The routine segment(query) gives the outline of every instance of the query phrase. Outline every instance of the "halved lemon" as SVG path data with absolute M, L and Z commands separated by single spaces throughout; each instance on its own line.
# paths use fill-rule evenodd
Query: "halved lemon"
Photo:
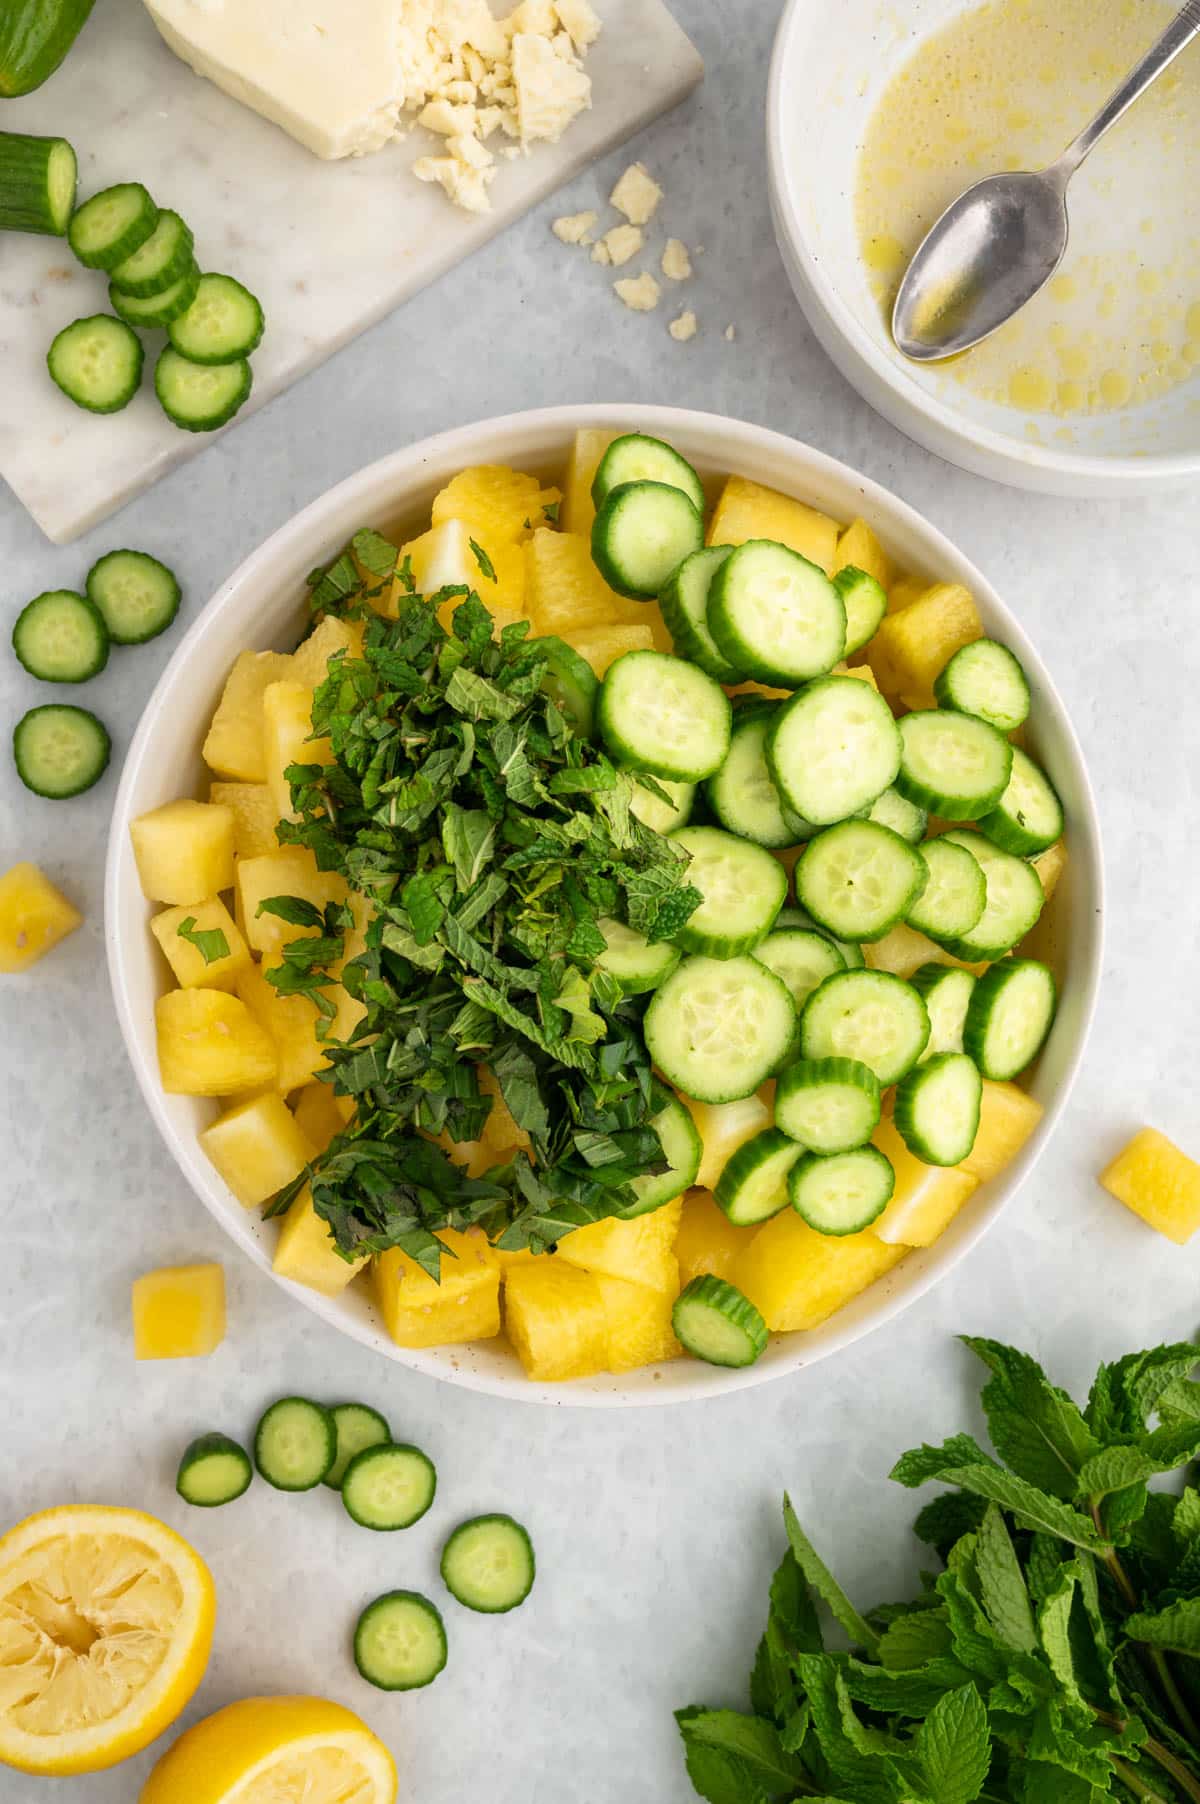
M 148 1514 L 124 1508 L 86 1505 L 55 1508 L 25 1519 L 0 1540 L 0 1763 L 34 1774 L 71 1775 L 104 1769 L 140 1751 L 179 1716 L 204 1676 L 216 1617 L 214 1583 L 204 1562 L 176 1532 Z
M 250 1698 L 224 1708 L 185 1732 L 158 1762 L 141 1793 L 140 1804 L 300 1804 L 395 1804 L 398 1775 L 390 1752 L 354 1713 L 333 1702 L 304 1696 Z

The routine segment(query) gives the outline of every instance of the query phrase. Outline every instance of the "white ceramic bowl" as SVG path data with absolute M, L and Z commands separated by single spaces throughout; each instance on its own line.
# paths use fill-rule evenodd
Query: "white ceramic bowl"
M 199 748 L 228 671 L 241 650 L 294 647 L 302 631 L 304 578 L 362 525 L 421 529 L 435 491 L 466 464 L 505 461 L 550 477 L 561 473 L 575 428 L 582 425 L 639 430 L 670 439 L 708 478 L 731 470 L 785 490 L 842 519 L 865 515 L 899 563 L 913 572 L 964 583 L 975 593 L 986 627 L 1015 649 L 1031 678 L 1036 747 L 1065 801 L 1071 854 L 1067 874 L 1046 915 L 1063 1003 L 1032 1087 L 1047 1109 L 1038 1131 L 1005 1175 L 982 1189 L 935 1248 L 908 1256 L 895 1271 L 816 1332 L 777 1337 L 755 1367 L 732 1373 L 682 1360 L 648 1371 L 557 1386 L 530 1385 L 503 1342 L 427 1351 L 401 1351 L 385 1336 L 362 1285 L 333 1301 L 285 1280 L 285 1288 L 338 1329 L 417 1371 L 515 1399 L 594 1406 L 664 1403 L 711 1396 L 797 1370 L 856 1341 L 920 1295 L 979 1241 L 1031 1169 L 1064 1104 L 1090 1024 L 1102 962 L 1102 874 L 1095 808 L 1076 738 L 1046 671 L 1019 624 L 984 578 L 934 527 L 885 491 L 819 452 L 757 427 L 698 413 L 646 406 L 545 409 L 458 429 L 388 456 L 338 486 L 269 538 L 219 590 L 181 642 L 146 708 L 126 761 L 113 816 L 107 866 L 106 929 L 111 981 L 121 1028 L 146 1101 L 181 1172 L 239 1247 L 267 1271 L 276 1229 L 239 1205 L 204 1156 L 196 1135 L 216 1111 L 212 1102 L 163 1094 L 158 1080 L 153 1006 L 168 977 L 147 925 L 152 910 L 141 894 L 130 848 L 129 823 L 141 813 L 179 795 L 203 794 L 206 779 Z
M 889 421 L 919 443 L 969 471 L 1037 492 L 1090 497 L 1172 486 L 1200 476 L 1200 373 L 1159 401 L 1111 413 L 1062 419 L 1029 415 L 973 396 L 956 384 L 951 391 L 937 366 L 911 365 L 895 350 L 859 254 L 854 214 L 857 153 L 878 98 L 916 43 L 963 11 L 970 0 L 909 0 L 899 9 L 889 0 L 789 0 L 778 29 L 771 69 L 767 114 L 770 204 L 780 251 L 796 296 L 817 338 L 847 380 Z M 1084 202 L 1076 189 L 1071 212 L 1076 230 L 1088 227 Z M 1071 445 L 1053 443 L 1057 428 L 1071 427 Z

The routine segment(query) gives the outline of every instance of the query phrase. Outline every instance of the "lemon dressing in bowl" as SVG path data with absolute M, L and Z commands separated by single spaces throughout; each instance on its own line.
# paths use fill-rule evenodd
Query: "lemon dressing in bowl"
M 1059 271 L 1022 312 L 982 344 L 936 367 L 932 380 L 946 399 L 963 390 L 988 404 L 1050 418 L 1046 426 L 1065 442 L 1072 436 L 1071 419 L 1149 404 L 1200 379 L 1200 185 L 1194 176 L 1200 139 L 1200 43 L 1184 53 L 1096 150 L 1071 187 L 1071 242 Z M 884 88 L 867 122 L 856 171 L 855 218 L 860 252 L 874 300 L 887 317 L 902 273 L 925 233 L 962 189 L 996 170 L 1037 169 L 1053 161 L 1167 25 L 1176 9 L 1165 0 L 991 0 L 953 18 L 918 44 Z

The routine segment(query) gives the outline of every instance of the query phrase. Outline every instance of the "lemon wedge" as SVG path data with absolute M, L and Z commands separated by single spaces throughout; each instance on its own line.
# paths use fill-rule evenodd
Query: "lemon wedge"
M 140 1795 L 140 1804 L 288 1804 L 302 1799 L 305 1804 L 395 1804 L 398 1777 L 390 1752 L 355 1714 L 333 1702 L 302 1696 L 251 1698 L 228 1706 L 186 1731 L 157 1763 Z
M 69 1505 L 29 1517 L 0 1539 L 0 1764 L 41 1775 L 75 1775 L 109 1767 L 141 1750 L 179 1716 L 204 1676 L 216 1616 L 213 1581 L 203 1561 L 179 1535 L 152 1516 L 126 1508 Z

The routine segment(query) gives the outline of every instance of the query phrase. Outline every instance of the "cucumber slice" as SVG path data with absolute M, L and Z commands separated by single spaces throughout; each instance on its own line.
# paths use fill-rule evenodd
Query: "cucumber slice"
M 123 293 L 110 282 L 109 299 L 114 312 L 129 325 L 142 329 L 165 326 L 185 312 L 195 297 L 201 273 L 194 263 L 173 282 L 161 291 L 146 297 L 137 297 Z
M 1029 716 L 1031 703 L 1028 681 L 1018 660 L 1008 648 L 990 639 L 980 639 L 961 648 L 951 658 L 935 680 L 934 695 L 940 707 L 981 718 L 1002 733 L 1012 732 Z
M 144 643 L 164 631 L 173 621 L 180 605 L 181 591 L 173 572 L 156 558 L 142 552 L 120 548 L 101 557 L 90 570 L 86 583 L 88 599 L 100 613 L 112 642 L 123 645 Z
M 591 539 L 593 560 L 610 587 L 633 599 L 654 600 L 683 561 L 703 546 L 704 527 L 701 513 L 682 490 L 659 482 L 630 482 L 613 489 L 596 515 Z
M 860 944 L 839 939 L 818 923 L 805 911 L 797 907 L 786 907 L 781 910 L 776 922 L 776 930 L 798 930 L 814 932 L 824 938 L 837 949 L 848 969 L 863 968 L 866 962 Z
M 956 830 L 944 836 L 969 850 L 983 869 L 987 894 L 984 912 L 977 924 L 965 934 L 945 938 L 942 942 L 952 954 L 969 962 L 990 962 L 1002 957 L 1028 935 L 1040 916 L 1046 898 L 1035 867 L 1003 851 L 978 832 Z
M 1045 774 L 1023 750 L 1014 746 L 1009 783 L 994 809 L 978 820 L 979 830 L 1004 851 L 1023 857 L 1033 856 L 1047 849 L 1061 837 L 1064 827 L 1064 813 L 1060 799 Z
M 507 1613 L 524 1602 L 532 1590 L 537 1570 L 531 1541 L 526 1529 L 505 1514 L 489 1514 L 464 1522 L 449 1537 L 442 1552 L 440 1569 L 444 1584 L 457 1601 L 471 1610 L 490 1614 Z
M 865 818 L 891 829 L 911 844 L 918 845 L 925 838 L 928 825 L 928 813 L 905 798 L 892 786 L 883 792 L 871 806 Z
M 221 1506 L 237 1499 L 249 1488 L 253 1474 L 250 1458 L 240 1445 L 222 1433 L 208 1433 L 192 1441 L 183 1454 L 177 1474 L 176 1489 L 182 1499 L 193 1506 L 208 1508 Z
M 976 980 L 972 973 L 962 968 L 930 962 L 920 968 L 909 981 L 923 998 L 930 1018 L 931 1030 L 923 1058 L 927 1059 L 938 1053 L 964 1050 L 964 1027 Z
M 966 933 L 977 924 L 983 913 L 986 901 L 986 884 L 981 867 L 966 848 L 943 837 L 937 837 L 922 843 L 920 850 L 928 871 L 928 882 L 908 911 L 907 921 L 916 930 L 936 939 Z
M 733 547 L 718 546 L 704 548 L 687 557 L 670 578 L 659 597 L 659 606 L 677 654 L 689 660 L 722 684 L 738 684 L 744 679 L 745 673 L 735 668 L 719 651 L 707 625 L 707 611 L 711 584 L 716 572 L 731 554 Z
M 792 1169 L 789 1187 L 792 1208 L 817 1232 L 834 1238 L 863 1232 L 883 1213 L 895 1189 L 895 1174 L 890 1162 L 879 1149 L 869 1144 L 850 1151 L 828 1155 L 806 1152 Z
M 340 1490 L 346 1469 L 355 1456 L 369 1447 L 386 1444 L 392 1440 L 389 1425 L 379 1412 L 368 1406 L 358 1403 L 344 1403 L 332 1407 L 330 1411 L 334 1422 L 336 1441 L 335 1461 L 322 1482 L 329 1487 Z
M 787 547 L 767 540 L 753 540 L 738 546 L 714 573 L 709 593 L 707 625 L 721 655 L 735 668 L 768 684 L 790 687 L 825 674 L 844 655 L 846 612 L 836 589 L 821 569 Z
M 723 1279 L 706 1274 L 694 1278 L 682 1291 L 673 1308 L 672 1319 L 676 1337 L 688 1352 L 707 1363 L 726 1368 L 744 1368 L 756 1362 L 768 1344 L 768 1331 L 761 1313 L 740 1291 Z
M 668 1162 L 668 1171 L 642 1176 L 632 1181 L 637 1201 L 619 1212 L 620 1218 L 627 1220 L 651 1213 L 681 1195 L 696 1182 L 703 1156 L 703 1144 L 690 1112 L 674 1095 L 661 1086 L 656 1088 L 655 1101 L 660 1107 L 648 1124 L 659 1134 L 663 1155 Z
M 541 679 L 541 687 L 553 700 L 580 737 L 592 738 L 595 728 L 596 705 L 601 685 L 591 667 L 574 648 L 556 636 L 546 636 L 537 640 L 537 648 L 546 654 L 547 663 Z
M 788 1201 L 788 1174 L 805 1149 L 776 1126 L 763 1130 L 740 1146 L 728 1160 L 714 1189 L 714 1199 L 735 1226 L 754 1226 L 782 1212 Z
M 682 957 L 679 948 L 668 942 L 651 943 L 644 935 L 612 917 L 601 917 L 597 923 L 607 947 L 595 960 L 596 966 L 616 979 L 625 995 L 635 995 L 654 990 L 670 976 Z
M 112 745 L 107 731 L 94 713 L 66 704 L 47 704 L 28 711 L 17 724 L 13 736 L 13 755 L 18 775 L 27 789 L 47 799 L 66 799 L 85 792 L 97 782 L 108 766 Z
M 135 332 L 125 323 L 108 315 L 100 314 L 77 320 L 56 334 L 47 354 L 48 371 L 59 389 L 79 407 L 97 414 L 113 414 L 128 405 L 140 383 L 144 359 L 143 347 Z
M 644 1034 L 653 1061 L 669 1083 L 696 1101 L 722 1103 L 750 1096 L 773 1071 L 792 1043 L 796 1014 L 789 992 L 781 980 L 751 957 L 720 959 L 689 957 L 653 996 L 644 1019 Z
M 161 407 L 174 424 L 184 430 L 198 432 L 215 430 L 234 416 L 249 397 L 252 385 L 251 367 L 245 360 L 214 366 L 201 365 L 188 360 L 168 344 L 159 356 L 155 370 L 155 390 Z
M 258 1471 L 274 1488 L 286 1491 L 302 1491 L 312 1489 L 326 1478 L 336 1460 L 337 1438 L 333 1417 L 328 1409 L 308 1399 L 288 1396 L 279 1400 L 268 1408 L 259 1421 L 254 1439 L 254 1459 Z
M 701 515 L 705 512 L 706 500 L 701 481 L 692 466 L 668 444 L 650 436 L 635 433 L 621 436 L 611 444 L 598 465 L 591 489 L 592 502 L 598 513 L 615 488 L 632 483 L 647 481 L 680 489 Z
M 29 602 L 19 615 L 13 627 L 12 642 L 16 658 L 32 676 L 47 682 L 84 683 L 104 668 L 109 656 L 109 635 L 103 617 L 90 600 L 72 591 L 58 590 L 43 593 Z
M 868 1142 L 880 1121 L 882 1091 L 874 1071 L 860 1061 L 836 1057 L 795 1062 L 781 1074 L 776 1089 L 775 1112 L 777 1127 L 808 1150 L 823 1155 L 852 1151 Z
M 0 230 L 64 236 L 76 201 L 77 161 L 73 147 L 63 138 L 0 132 Z
M 111 271 L 111 286 L 127 296 L 141 298 L 158 296 L 193 267 L 193 234 L 181 216 L 170 208 L 159 211 L 155 229 L 141 246 Z
M 651 651 L 631 651 L 616 660 L 608 670 L 601 689 L 598 712 L 601 734 L 616 758 L 658 777 L 697 782 L 718 769 L 729 749 L 731 725 L 730 703 L 717 683 L 698 668 L 672 656 Z
M 962 1044 L 986 1078 L 1003 1082 L 1016 1078 L 1037 1057 L 1052 1026 L 1057 1006 L 1057 987 L 1049 967 L 1033 959 L 1007 959 L 992 966 L 975 985 L 966 1014 Z
M 778 928 L 778 922 L 776 928 L 753 951 L 753 957 L 771 970 L 786 984 L 799 1014 L 808 998 L 826 977 L 846 968 L 845 957 L 833 941 L 816 931 L 797 928 Z
M 671 835 L 672 843 L 690 854 L 687 880 L 698 889 L 704 899 L 676 935 L 677 943 L 689 952 L 725 959 L 753 949 L 768 935 L 787 894 L 787 877 L 782 865 L 764 849 L 714 827 L 688 826 Z
M 745 710 L 735 710 L 730 746 L 720 770 L 707 781 L 706 793 L 710 806 L 723 827 L 762 847 L 779 850 L 796 844 L 807 832 L 808 824 L 800 821 L 785 808 L 767 762 L 766 743 L 771 721 L 771 712 L 753 714 L 747 719 Z
M 940 710 L 919 710 L 900 719 L 901 763 L 894 784 L 907 799 L 947 820 L 976 820 L 996 805 L 1010 780 L 1013 748 L 994 727 L 977 717 Z
M 841 938 L 860 942 L 877 940 L 906 917 L 927 882 L 927 868 L 921 852 L 887 828 L 865 820 L 850 820 L 826 829 L 809 842 L 794 870 L 797 897 L 804 908 L 822 925 Z
M 215 273 L 205 273 L 200 276 L 195 297 L 187 310 L 169 323 L 167 329 L 170 343 L 179 354 L 195 364 L 206 365 L 234 364 L 249 356 L 261 341 L 264 328 L 263 310 L 256 297 L 231 276 Z
M 887 593 L 875 577 L 852 565 L 847 565 L 835 574 L 832 581 L 842 600 L 846 616 L 845 648 L 843 656 L 847 658 L 860 649 L 873 637 L 887 611 Z
M 935 1055 L 903 1078 L 897 1086 L 894 1109 L 894 1124 L 912 1153 L 928 1165 L 955 1166 L 970 1155 L 978 1131 L 982 1093 L 982 1078 L 972 1059 L 962 1052 L 943 1052 Z
M 917 1064 L 929 1040 L 930 1022 L 924 1000 L 912 986 L 893 974 L 863 969 L 839 973 L 826 980 L 810 998 L 800 1019 L 800 1046 L 803 1059 L 850 1058 L 869 1066 L 883 1088 L 895 1083 Z
M 447 1643 L 443 1619 L 434 1605 L 421 1594 L 397 1589 L 378 1597 L 363 1610 L 355 1629 L 353 1648 L 355 1663 L 362 1678 L 377 1688 L 388 1691 L 405 1691 L 427 1687 L 447 1665 Z
M 413 1445 L 388 1443 L 366 1446 L 350 1459 L 344 1471 L 340 1489 L 345 1510 L 358 1525 L 379 1532 L 401 1531 L 419 1520 L 430 1508 L 437 1489 L 436 1469 L 426 1455 Z
M 687 824 L 691 816 L 696 788 L 696 784 L 658 777 L 650 780 L 670 798 L 665 800 L 647 785 L 637 781 L 637 773 L 630 773 L 635 779 L 633 798 L 630 805 L 632 814 L 653 831 L 665 835 Z
M 887 702 L 860 679 L 837 676 L 813 683 L 777 711 L 768 739 L 767 754 L 774 779 L 787 808 L 819 827 L 844 820 L 875 802 L 895 782 L 901 759 L 900 734 Z
M 86 267 L 111 271 L 130 257 L 151 237 L 157 225 L 158 211 L 148 190 L 141 183 L 131 182 L 109 187 L 97 193 L 75 210 L 67 230 L 68 241 L 78 261 Z

